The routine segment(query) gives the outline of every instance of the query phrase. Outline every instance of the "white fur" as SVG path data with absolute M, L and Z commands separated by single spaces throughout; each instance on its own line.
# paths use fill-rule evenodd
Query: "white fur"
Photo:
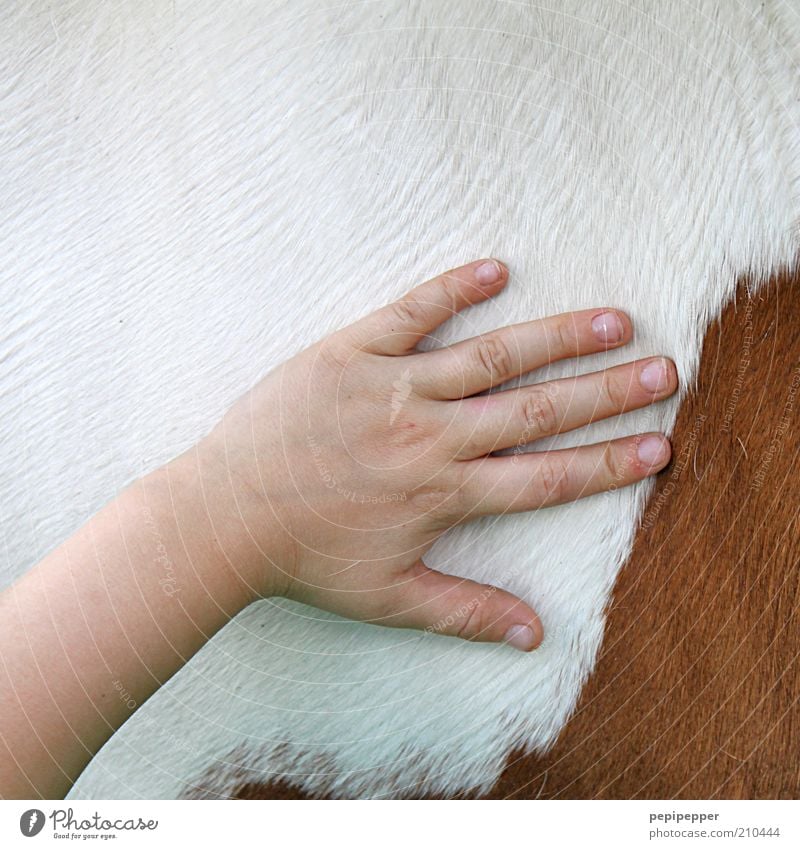
M 174 456 L 204 434 L 236 397 L 282 359 L 443 269 L 488 254 L 508 260 L 513 278 L 505 293 L 449 324 L 442 341 L 558 311 L 608 304 L 627 309 L 636 325 L 636 342 L 612 355 L 558 365 L 549 374 L 570 374 L 657 352 L 675 358 L 685 388 L 695 374 L 703 333 L 745 272 L 760 280 L 796 257 L 800 196 L 799 19 L 788 2 L 564 2 L 551 9 L 528 2 L 321 2 L 51 4 L 37 0 L 8 10 L 0 36 L 2 346 L 0 350 L 0 507 L 4 516 L 5 583 L 19 575 L 135 477 Z M 538 513 L 483 521 L 449 534 L 428 557 L 430 565 L 509 588 L 540 610 L 548 637 L 531 657 L 500 647 L 351 623 L 294 603 L 266 601 L 242 613 L 118 732 L 78 782 L 73 797 L 191 796 L 193 783 L 224 794 L 238 781 L 284 777 L 311 792 L 369 796 L 487 790 L 513 747 L 542 750 L 554 742 L 595 662 L 612 584 L 628 553 L 649 484 Z M 678 399 L 558 439 L 565 445 L 673 425 Z

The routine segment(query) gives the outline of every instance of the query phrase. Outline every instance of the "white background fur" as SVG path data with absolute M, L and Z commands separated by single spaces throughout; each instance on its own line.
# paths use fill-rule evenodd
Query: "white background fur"
M 623 351 L 554 367 L 552 375 L 584 371 L 654 352 L 674 357 L 685 386 L 695 373 L 703 331 L 745 272 L 761 279 L 796 256 L 800 192 L 800 18 L 788 2 L 564 2 L 549 8 L 526 2 L 208 2 L 36 3 L 5 4 L 0 41 L 0 280 L 3 314 L 0 354 L 0 484 L 6 584 L 34 563 L 132 479 L 175 455 L 205 433 L 234 399 L 278 362 L 317 338 L 382 304 L 433 273 L 483 255 L 499 255 L 513 270 L 507 291 L 448 325 L 442 341 L 568 309 L 611 304 L 632 314 L 637 340 Z M 512 745 L 541 749 L 551 744 L 571 712 L 601 643 L 605 604 L 631 544 L 647 484 L 535 514 L 486 520 L 452 533 L 430 553 L 429 565 L 509 588 L 540 610 L 548 637 L 531 657 L 500 647 L 351 623 L 297 604 L 270 600 L 246 610 L 129 721 L 93 762 L 72 793 L 75 797 L 191 795 L 193 782 L 224 794 L 236 780 L 285 777 L 310 791 L 372 796 L 489 789 Z M 676 400 L 559 439 L 563 445 L 673 425 Z

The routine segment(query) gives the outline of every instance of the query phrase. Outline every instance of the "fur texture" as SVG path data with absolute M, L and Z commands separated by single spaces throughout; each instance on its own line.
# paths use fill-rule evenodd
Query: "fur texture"
M 760 281 L 797 256 L 800 205 L 800 19 L 786 2 L 564 2 L 551 9 L 523 2 L 311 2 L 74 4 L 62 9 L 37 1 L 10 9 L 0 39 L 3 342 L 0 351 L 0 452 L 6 583 L 41 557 L 133 478 L 167 460 L 205 433 L 235 398 L 280 360 L 443 269 L 486 254 L 507 259 L 513 279 L 503 295 L 449 323 L 442 344 L 508 323 L 585 306 L 616 305 L 632 315 L 637 339 L 620 352 L 557 365 L 530 378 L 583 372 L 655 352 L 675 358 L 684 388 L 692 383 L 703 335 L 743 272 Z M 548 638 L 539 651 L 526 657 L 501 647 L 357 624 L 286 601 L 264 601 L 233 621 L 115 735 L 75 786 L 74 798 L 225 794 L 238 781 L 283 777 L 310 792 L 352 796 L 394 796 L 488 790 L 512 747 L 543 751 L 557 737 L 597 656 L 610 589 L 630 549 L 649 483 L 533 514 L 485 520 L 448 534 L 427 558 L 430 565 L 511 589 L 540 611 Z M 679 399 L 533 447 L 575 444 L 648 429 L 671 430 Z

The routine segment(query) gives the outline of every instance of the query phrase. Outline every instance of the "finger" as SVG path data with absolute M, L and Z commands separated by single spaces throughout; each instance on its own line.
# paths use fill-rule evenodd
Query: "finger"
M 392 597 L 387 599 L 389 614 L 376 621 L 394 627 L 413 628 L 479 642 L 505 642 L 522 651 L 531 651 L 541 643 L 543 635 L 542 626 L 535 612 L 519 598 L 499 588 L 452 576 L 429 568 L 419 559 L 411 568 L 401 575 L 397 583 L 392 589 Z
M 507 268 L 496 259 L 483 259 L 448 271 L 416 287 L 401 299 L 378 310 L 351 325 L 343 331 L 360 347 L 373 353 L 399 355 L 409 353 L 423 338 L 464 308 L 485 300 L 498 293 L 506 283 L 508 276 Z
M 478 516 L 527 511 L 575 500 L 586 496 L 627 486 L 657 472 L 668 464 L 671 454 L 670 442 L 661 434 L 651 433 L 568 449 L 516 454 L 512 456 L 491 457 L 465 462 L 466 474 L 458 494 L 467 513 L 463 518 L 470 519 Z
M 596 421 L 646 406 L 671 395 L 677 389 L 677 372 L 671 360 L 664 358 L 648 358 L 601 371 L 457 401 L 459 408 L 448 431 L 458 442 L 457 459 L 473 459 L 491 452 L 526 444 L 541 438 L 569 431 Z
M 561 359 L 599 352 L 618 347 L 628 342 L 632 335 L 632 324 L 624 312 L 611 309 L 594 309 L 567 313 L 509 326 L 436 350 L 422 354 L 428 363 L 427 376 L 421 375 L 417 391 L 437 399 L 458 399 L 484 391 L 530 371 Z

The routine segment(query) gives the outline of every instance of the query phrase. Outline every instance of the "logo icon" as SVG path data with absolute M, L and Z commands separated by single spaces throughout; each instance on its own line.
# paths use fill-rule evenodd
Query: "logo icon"
M 391 406 L 390 425 L 394 423 L 403 405 L 410 395 L 412 390 L 411 379 L 411 370 L 407 367 L 402 373 L 399 379 L 394 381 L 392 385 L 394 390 L 391 397 Z
M 45 822 L 45 815 L 40 809 L 29 809 L 23 813 L 20 819 L 20 829 L 22 834 L 29 837 L 36 836 L 43 829 Z

